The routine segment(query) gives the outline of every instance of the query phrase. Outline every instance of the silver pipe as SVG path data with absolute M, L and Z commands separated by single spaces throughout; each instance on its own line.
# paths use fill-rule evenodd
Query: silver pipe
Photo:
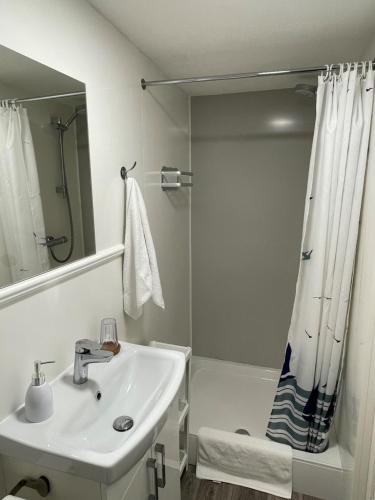
M 327 70 L 327 66 L 316 66 L 312 67 L 307 67 L 278 70 L 244 73 L 217 75 L 185 78 L 181 79 L 159 80 L 155 80 L 147 81 L 143 79 L 141 81 L 141 86 L 143 90 L 150 86 L 169 85 L 191 83 L 215 81 L 231 80 L 252 78 L 269 76 L 288 75 L 292 74 L 311 73 Z M 340 68 L 339 64 L 330 65 L 331 70 L 336 70 Z M 373 67 L 375 67 L 375 63 L 373 60 Z
M 165 165 L 162 169 L 162 172 L 165 173 L 171 173 L 180 176 L 193 176 L 193 173 L 189 171 L 182 171 L 176 168 L 172 167 L 165 167 Z
M 48 100 L 70 97 L 72 97 L 86 95 L 86 91 L 82 91 L 78 92 L 74 92 L 59 94 L 50 95 L 44 96 L 40 96 L 25 98 L 4 99 L 0 99 L 0 101 L 3 100 L 8 101 L 12 104 L 22 103 L 26 102 L 30 102 Z
M 59 140 L 60 164 L 61 176 L 61 186 L 56 187 L 56 192 L 61 192 L 64 198 L 66 197 L 66 185 L 67 187 L 66 178 L 66 173 L 65 162 L 64 153 L 63 138 L 64 130 L 60 127 L 58 128 Z

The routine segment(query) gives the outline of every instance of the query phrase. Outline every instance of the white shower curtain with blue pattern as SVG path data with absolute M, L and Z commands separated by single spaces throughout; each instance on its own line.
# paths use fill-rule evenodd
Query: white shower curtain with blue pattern
M 318 79 L 315 128 L 311 156 L 305 208 L 300 265 L 284 363 L 266 434 L 270 439 L 290 445 L 296 449 L 312 452 L 322 452 L 327 448 L 329 431 L 335 410 L 347 328 L 358 232 L 373 110 L 374 73 L 371 64 L 362 63 L 340 68 L 336 75 L 329 71 Z

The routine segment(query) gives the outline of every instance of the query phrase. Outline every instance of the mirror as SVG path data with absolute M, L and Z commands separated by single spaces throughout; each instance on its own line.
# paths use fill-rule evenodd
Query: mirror
M 95 241 L 85 90 L 84 84 L 22 55 L 0 46 L 0 287 L 6 286 L 95 253 Z

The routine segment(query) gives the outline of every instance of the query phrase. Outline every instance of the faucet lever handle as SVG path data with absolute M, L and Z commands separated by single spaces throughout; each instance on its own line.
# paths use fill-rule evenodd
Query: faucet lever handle
M 79 354 L 92 353 L 93 351 L 97 351 L 102 349 L 102 344 L 99 343 L 88 339 L 81 339 L 77 341 L 76 340 L 75 348 L 75 352 Z

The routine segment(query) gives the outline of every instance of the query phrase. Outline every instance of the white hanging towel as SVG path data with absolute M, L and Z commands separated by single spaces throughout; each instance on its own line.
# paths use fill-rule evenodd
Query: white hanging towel
M 3 497 L 3 500 L 24 500 L 23 498 L 16 496 L 10 495 L 6 495 L 8 496 Z
M 198 478 L 229 483 L 246 487 L 284 498 L 290 499 L 292 495 L 292 450 L 290 446 L 262 439 L 214 429 L 206 427 L 201 427 L 198 433 L 198 453 L 196 474 Z
M 124 310 L 128 315 L 134 319 L 138 319 L 141 315 L 143 311 L 143 305 L 152 297 L 155 304 L 164 309 L 164 302 L 155 251 L 150 229 L 145 204 L 139 186 L 134 178 L 129 178 L 126 182 L 126 217 L 124 263 L 123 266 L 123 288 Z

